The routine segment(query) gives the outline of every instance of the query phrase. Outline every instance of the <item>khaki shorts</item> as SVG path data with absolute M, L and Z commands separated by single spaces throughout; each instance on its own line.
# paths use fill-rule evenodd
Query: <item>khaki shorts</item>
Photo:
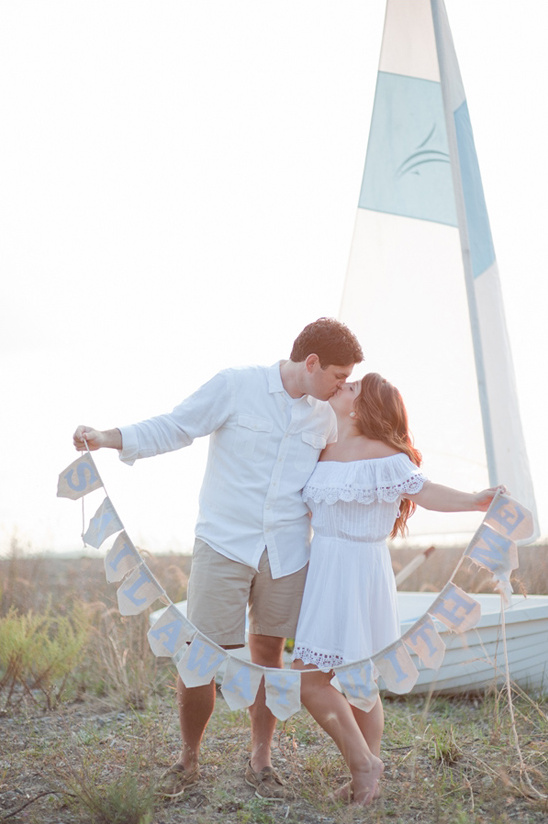
M 208 544 L 196 538 L 188 588 L 188 618 L 202 633 L 221 646 L 243 646 L 245 642 L 245 623 L 246 607 L 249 602 L 249 632 L 255 634 L 282 637 L 294 637 L 306 578 L 307 567 L 282 578 L 272 579 L 266 549 L 261 557 L 258 572 L 245 564 L 227 558 L 211 548 Z

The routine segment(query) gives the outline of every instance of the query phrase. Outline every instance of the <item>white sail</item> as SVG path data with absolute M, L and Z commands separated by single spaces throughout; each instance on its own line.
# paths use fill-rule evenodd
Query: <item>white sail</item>
M 400 389 L 406 403 L 416 444 L 423 454 L 425 472 L 435 481 L 469 490 L 503 482 L 517 499 L 536 515 L 535 500 L 522 430 L 496 260 L 463 85 L 442 0 L 388 0 L 376 91 L 361 192 L 340 315 L 362 341 L 368 370 L 380 372 Z M 477 514 L 441 515 L 419 511 L 410 522 L 411 534 L 467 533 L 477 525 Z

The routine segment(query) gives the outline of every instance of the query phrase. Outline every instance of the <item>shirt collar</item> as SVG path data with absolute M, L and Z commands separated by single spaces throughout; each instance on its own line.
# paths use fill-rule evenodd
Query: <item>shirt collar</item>
M 280 368 L 280 363 L 279 361 L 274 364 L 268 369 L 268 385 L 269 393 L 281 392 L 285 392 L 282 381 L 281 377 Z
M 282 382 L 280 370 L 280 360 L 268 368 L 268 385 L 269 393 L 283 392 L 287 394 Z M 295 400 L 300 401 L 306 401 L 310 407 L 314 404 L 314 399 L 309 395 L 305 395 Z

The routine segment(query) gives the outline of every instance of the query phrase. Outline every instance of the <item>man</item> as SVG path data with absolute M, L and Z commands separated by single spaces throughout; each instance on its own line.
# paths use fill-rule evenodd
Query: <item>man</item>
M 337 392 L 363 357 L 360 345 L 348 328 L 334 319 L 322 318 L 308 325 L 296 339 L 289 359 L 268 368 L 258 366 L 223 370 L 171 412 L 134 425 L 103 431 L 80 425 L 74 434 L 76 450 L 107 448 L 117 448 L 123 461 L 132 464 L 135 460 L 188 446 L 196 436 L 211 435 L 207 465 L 201 491 L 195 545 L 188 590 L 188 618 L 202 633 L 227 650 L 244 646 L 246 606 L 249 602 L 249 644 L 252 662 L 266 667 L 282 667 L 285 638 L 294 636 L 306 574 L 310 534 L 308 513 L 300 494 L 323 448 L 336 439 L 336 418 L 326 401 Z M 201 741 L 214 708 L 215 683 L 188 689 L 178 678 L 178 699 L 182 744 L 180 759 L 162 776 L 162 795 L 176 797 L 199 778 L 198 758 Z M 244 777 L 260 797 L 275 800 L 284 798 L 283 784 L 271 764 L 271 744 L 277 720 L 265 705 L 264 682 L 251 709 L 252 753 Z

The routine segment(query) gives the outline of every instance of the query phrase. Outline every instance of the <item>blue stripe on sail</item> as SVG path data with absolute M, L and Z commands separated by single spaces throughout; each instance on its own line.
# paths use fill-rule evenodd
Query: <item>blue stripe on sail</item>
M 492 265 L 495 259 L 495 255 L 483 190 L 467 105 L 465 100 L 454 113 L 457 141 L 469 240 L 473 275 L 477 277 Z
M 411 217 L 456 226 L 457 222 L 441 88 L 437 82 L 379 71 L 363 180 L 359 202 L 360 208 Z

